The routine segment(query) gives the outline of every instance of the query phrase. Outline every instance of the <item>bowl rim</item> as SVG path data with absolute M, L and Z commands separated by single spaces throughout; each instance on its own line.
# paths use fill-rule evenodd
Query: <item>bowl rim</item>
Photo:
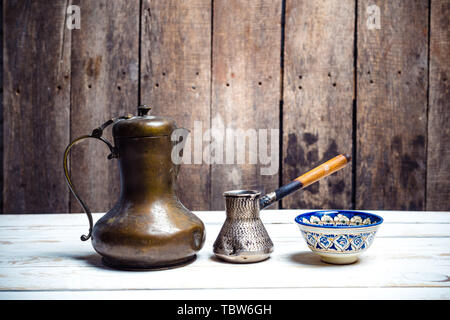
M 296 216 L 294 220 L 297 224 L 309 227 L 316 228 L 340 229 L 346 229 L 367 228 L 377 226 L 383 223 L 384 219 L 380 216 L 372 213 L 360 211 L 352 210 L 318 210 L 316 211 L 310 211 Z M 362 214 L 378 218 L 379 220 L 378 222 L 365 225 L 321 225 L 311 224 L 302 222 L 301 220 L 304 216 L 309 215 L 316 213 L 327 213 L 325 212 L 334 213 L 345 213 Z

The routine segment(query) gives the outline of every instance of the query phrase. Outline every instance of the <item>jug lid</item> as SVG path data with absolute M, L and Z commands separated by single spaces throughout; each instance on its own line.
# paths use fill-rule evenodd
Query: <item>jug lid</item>
M 148 115 L 152 107 L 143 105 L 138 107 L 138 116 L 132 116 L 126 119 L 118 121 L 113 127 L 112 131 L 115 138 L 124 138 L 145 137 L 166 136 L 170 136 L 177 127 L 175 121 L 169 117 Z

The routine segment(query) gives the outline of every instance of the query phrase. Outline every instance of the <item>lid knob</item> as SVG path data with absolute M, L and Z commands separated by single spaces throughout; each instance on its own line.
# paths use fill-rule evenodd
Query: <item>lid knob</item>
M 139 106 L 138 107 L 138 116 L 146 116 L 152 108 L 151 106 L 143 105 Z

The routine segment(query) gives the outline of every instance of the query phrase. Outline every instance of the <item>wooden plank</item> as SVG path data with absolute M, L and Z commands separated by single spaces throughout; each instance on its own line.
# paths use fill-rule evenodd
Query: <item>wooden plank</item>
M 408 1 L 408 5 L 400 1 L 358 0 L 357 43 L 357 142 L 356 207 L 366 209 L 382 209 L 421 210 L 425 209 L 426 144 L 427 137 L 426 121 L 428 57 L 427 53 L 428 33 L 428 0 L 420 0 Z M 368 28 L 367 21 L 375 13 L 367 14 L 367 8 L 373 5 L 379 6 L 381 20 L 380 29 Z
M 279 142 L 270 140 L 271 129 L 279 130 L 280 70 L 281 35 L 281 19 L 282 1 L 255 0 L 251 1 L 234 0 L 230 1 L 219 0 L 214 1 L 213 20 L 212 100 L 211 109 L 212 127 L 246 131 L 250 129 L 258 135 L 258 129 L 268 129 L 268 154 L 272 142 Z M 237 143 L 232 144 L 226 139 L 224 145 L 235 150 L 233 164 L 225 164 L 227 155 L 230 159 L 231 153 L 224 152 L 224 164 L 211 164 L 211 208 L 215 210 L 224 208 L 223 192 L 232 189 L 254 189 L 271 192 L 278 186 L 278 167 L 275 174 L 262 175 L 261 168 L 270 167 L 261 163 L 261 157 L 257 158 L 256 164 L 250 164 L 249 149 L 250 140 L 242 134 L 237 137 L 246 139 L 245 164 L 237 164 Z M 279 149 L 275 151 L 277 161 Z
M 70 215 L 63 214 L 59 215 L 3 215 L 0 220 L 0 244 L 5 248 L 0 255 L 0 267 L 4 267 L 9 265 L 17 267 L 26 266 L 44 267 L 51 266 L 81 266 L 100 265 L 100 257 L 93 252 L 90 244 L 79 241 L 79 236 L 85 229 L 85 218 L 83 214 Z M 377 246 L 370 249 L 370 254 L 381 254 L 386 258 L 390 256 L 396 258 L 403 256 L 414 258 L 418 256 L 434 259 L 439 259 L 441 253 L 445 253 L 449 247 L 450 235 L 450 214 L 437 212 L 433 213 L 387 212 L 383 214 L 377 212 L 385 217 L 385 221 L 381 226 L 376 239 Z M 297 210 L 268 210 L 261 216 L 276 246 L 276 251 L 271 259 L 284 263 L 287 254 L 301 250 L 308 250 L 293 220 Z M 223 212 L 197 212 L 198 216 L 206 223 L 208 236 L 201 256 L 196 262 L 195 266 L 201 266 L 209 263 L 208 257 L 212 255 L 212 244 L 222 225 L 224 217 Z M 36 244 L 39 244 L 41 254 L 36 252 Z M 94 214 L 94 220 L 98 220 L 101 214 Z M 398 247 L 402 247 L 402 254 L 398 254 Z
M 3 212 L 7 213 L 68 212 L 69 193 L 65 184 L 62 166 L 62 154 L 70 136 L 70 57 L 71 35 L 65 24 L 67 2 L 3 1 L 3 25 L 5 34 L 4 41 L 4 72 L 3 127 L 4 159 Z
M 353 1 L 330 0 L 326 1 L 293 1 L 287 0 L 286 8 L 283 125 L 283 182 L 287 183 L 301 174 L 341 153 L 352 154 L 352 116 L 354 89 L 354 55 L 353 50 L 355 5 Z M 304 190 L 283 200 L 283 208 L 352 208 L 352 164 L 343 170 L 324 180 L 314 184 Z
M 4 173 L 4 149 L 3 126 L 4 118 L 3 113 L 3 94 L 4 90 L 3 83 L 3 66 L 4 68 L 3 59 L 4 54 L 3 50 L 4 46 L 4 41 L 2 40 L 0 43 L 0 87 L 2 88 L 0 91 L 0 213 L 3 213 L 3 207 Z M 0 3 L 0 38 L 3 39 L 3 4 L 3 0 Z
M 86 134 L 91 134 L 92 130 L 111 118 L 131 113 L 136 114 L 138 102 L 139 24 L 139 0 L 129 1 L 125 0 L 111 1 L 104 0 L 96 1 L 81 0 L 73 2 L 81 7 L 81 30 L 73 30 L 72 64 L 71 138 Z M 108 161 L 107 156 L 109 152 L 108 148 L 97 141 L 88 141 L 72 149 L 71 156 L 71 172 L 74 184 L 83 199 L 88 205 L 92 211 L 107 211 L 113 206 L 119 195 L 119 174 L 116 160 Z M 71 197 L 70 212 L 84 212 L 72 195 Z M 105 132 L 105 137 L 112 139 L 109 127 Z
M 277 288 L 251 289 L 220 289 L 214 288 L 206 290 L 201 289 L 157 290 L 144 290 L 78 291 L 27 291 L 23 292 L 7 291 L 0 292 L 0 299 L 5 300 L 46 300 L 50 299 L 67 300 L 129 300 L 213 300 L 217 299 L 226 300 L 245 300 L 250 297 L 255 300 L 332 300 L 336 297 L 346 300 L 423 300 L 450 299 L 450 290 L 446 288 L 403 288 L 326 288 Z
M 79 237 L 84 231 L 86 226 L 69 227 L 61 226 L 55 226 L 51 227 L 30 227 L 25 229 L 18 227 L 10 227 L 2 228 L 0 237 L 0 241 L 5 245 L 10 245 L 17 242 L 24 246 L 34 241 L 42 245 L 46 243 L 50 243 L 56 246 L 68 245 L 69 242 L 73 241 L 78 245 Z M 377 238 L 403 239 L 422 238 L 431 238 L 435 237 L 444 238 L 450 238 L 450 224 L 399 224 L 395 223 L 391 224 L 386 223 L 381 226 L 377 234 Z M 304 241 L 298 228 L 293 222 L 282 224 L 266 224 L 266 227 L 272 240 L 285 243 L 294 242 L 300 244 Z M 214 241 L 219 233 L 223 223 L 208 223 L 208 237 L 207 242 L 211 243 L 205 245 L 206 250 L 210 250 Z M 82 243 L 79 248 L 85 248 L 92 249 L 89 243 Z M 401 240 L 391 240 L 396 242 Z
M 101 257 L 93 249 L 90 244 L 79 241 L 79 229 L 77 230 L 69 230 L 67 235 L 54 230 L 40 230 L 40 234 L 32 231 L 30 237 L 23 232 L 18 232 L 21 238 L 12 235 L 0 237 L 0 243 L 4 249 L 0 255 L 0 269 L 7 268 L 52 268 L 71 267 L 88 268 L 93 266 L 102 267 Z M 371 248 L 360 257 L 362 261 L 369 259 L 378 259 L 382 256 L 386 259 L 404 260 L 414 264 L 416 260 L 426 260 L 431 264 L 441 265 L 448 262 L 446 256 L 449 252 L 450 238 L 438 237 L 411 237 L 405 238 L 383 237 L 381 233 L 387 230 L 382 229 Z M 271 267 L 288 266 L 293 263 L 291 257 L 295 258 L 300 252 L 302 257 L 318 261 L 319 257 L 313 257 L 300 233 L 295 227 L 289 226 L 281 227 L 269 224 L 268 229 L 276 247 L 271 257 Z M 192 268 L 218 268 L 220 264 L 212 263 L 211 258 L 213 258 L 212 247 L 215 238 L 211 237 L 206 240 L 205 245 Z M 208 225 L 208 231 L 217 234 L 219 230 L 218 226 Z M 434 231 L 433 235 L 439 235 L 439 226 L 433 225 L 430 231 Z M 401 226 L 396 228 L 404 233 L 407 226 Z M 401 252 L 398 251 L 398 246 L 402 248 Z M 38 244 L 40 250 L 35 250 Z M 447 236 L 449 229 L 447 225 Z M 12 234 L 15 231 L 8 231 Z
M 84 226 L 75 226 L 82 215 L 51 215 L 55 220 L 40 226 L 34 224 L 35 216 L 28 217 L 30 222 L 12 229 L 5 226 L 0 229 L 0 241 L 3 249 L 0 254 L 0 288 L 2 297 L 8 298 L 10 292 L 18 290 L 61 291 L 67 292 L 71 290 L 81 291 L 166 290 L 210 290 L 225 289 L 231 291 L 244 289 L 259 292 L 284 288 L 289 290 L 318 288 L 350 289 L 359 289 L 366 293 L 370 289 L 441 288 L 440 295 L 449 291 L 448 275 L 450 230 L 448 223 L 431 223 L 425 226 L 418 222 L 427 222 L 426 218 L 416 220 L 416 224 L 385 223 L 371 248 L 361 255 L 359 262 L 351 265 L 338 266 L 322 263 L 319 257 L 310 252 L 294 224 L 270 223 L 266 225 L 275 245 L 275 250 L 270 259 L 263 263 L 238 265 L 223 263 L 214 258 L 212 251 L 213 237 L 208 237 L 204 248 L 195 262 L 185 267 L 161 272 L 148 272 L 144 278 L 141 273 L 117 271 L 102 266 L 99 255 L 94 252 L 89 243 L 80 242 L 77 235 L 84 230 Z M 222 225 L 206 223 L 207 234 L 216 235 Z M 24 222 L 24 216 L 2 216 L 0 222 L 12 217 L 18 222 Z M 203 217 L 220 216 L 222 212 L 205 212 Z M 279 214 L 293 214 L 294 210 L 278 211 Z M 406 213 L 393 211 L 392 216 L 400 217 Z M 381 233 L 390 228 L 390 237 L 384 237 Z M 308 273 L 308 277 L 294 277 L 291 275 Z M 63 226 L 68 218 L 75 224 Z M 403 234 L 414 236 L 407 238 L 395 238 Z M 217 274 L 227 274 L 227 277 L 217 277 Z M 434 213 L 444 219 L 443 213 Z M 425 237 L 427 232 L 432 237 Z M 270 273 L 271 277 L 263 276 Z
M 206 130 L 210 128 L 210 91 L 211 47 L 211 1 L 207 0 L 181 1 L 172 0 L 168 1 L 143 0 L 141 17 L 142 23 L 141 46 L 141 103 L 151 105 L 154 109 L 151 113 L 172 117 L 179 127 L 188 128 L 193 134 L 195 121 Z M 208 210 L 210 206 L 210 169 L 209 164 L 203 162 L 195 163 L 192 155 L 190 164 L 182 165 L 178 180 L 179 186 L 178 194 L 182 203 L 192 210 Z
M 450 1 L 446 0 L 432 0 L 431 5 L 430 50 L 429 93 L 428 131 L 427 190 L 426 204 L 427 210 L 450 210 L 450 136 L 450 79 L 450 30 L 449 26 L 450 6 Z
M 284 257 L 284 263 L 271 259 L 263 263 L 238 265 L 220 262 L 214 258 L 202 255 L 206 262 L 203 267 L 197 266 L 197 261 L 185 267 L 161 272 L 147 272 L 143 278 L 142 273 L 125 272 L 94 265 L 87 267 L 48 267 L 42 268 L 13 266 L 8 268 L 0 268 L 0 290 L 90 290 L 94 289 L 99 290 L 149 289 L 242 288 L 269 288 L 346 287 L 350 288 L 367 287 L 450 287 L 448 277 L 448 251 L 443 253 L 447 256 L 436 259 L 429 259 L 418 256 L 407 258 L 402 257 L 397 259 L 392 255 L 386 259 L 381 251 L 376 254 L 372 252 L 365 253 L 358 263 L 343 266 L 329 265 L 321 262 L 318 256 L 299 247 L 300 250 L 291 252 Z M 87 257 L 80 257 L 78 259 L 90 259 Z M 292 276 L 306 274 L 309 276 Z M 227 274 L 223 277 L 219 277 L 220 274 Z M 89 260 L 84 263 L 89 264 Z
M 59 228 L 63 230 L 68 227 L 73 228 L 85 227 L 88 218 L 83 214 L 75 214 L 71 215 L 63 214 L 55 214 L 51 216 L 44 214 L 35 214 L 31 216 L 25 215 L 2 215 L 0 221 L 0 231 L 4 228 L 21 228 L 28 230 L 42 228 Z M 415 212 L 407 211 L 365 211 L 364 212 L 374 213 L 384 218 L 383 226 L 386 224 L 450 224 L 450 216 L 449 212 L 427 212 L 419 211 Z M 261 216 L 262 221 L 266 224 L 292 224 L 296 216 L 302 213 L 309 212 L 309 210 L 266 210 L 262 211 Z M 193 211 L 204 223 L 221 225 L 225 220 L 225 213 L 222 211 Z M 104 214 L 102 213 L 93 213 L 93 219 L 95 223 Z

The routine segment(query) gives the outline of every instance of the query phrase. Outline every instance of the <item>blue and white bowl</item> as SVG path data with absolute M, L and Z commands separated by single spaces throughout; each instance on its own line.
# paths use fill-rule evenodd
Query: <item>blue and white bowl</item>
M 308 245 L 311 250 L 321 256 L 322 261 L 335 264 L 349 264 L 357 261 L 359 255 L 370 247 L 375 237 L 377 231 L 383 220 L 380 216 L 368 213 L 355 211 L 337 210 L 329 210 L 327 211 L 318 211 L 310 212 L 297 216 L 295 220 Z

